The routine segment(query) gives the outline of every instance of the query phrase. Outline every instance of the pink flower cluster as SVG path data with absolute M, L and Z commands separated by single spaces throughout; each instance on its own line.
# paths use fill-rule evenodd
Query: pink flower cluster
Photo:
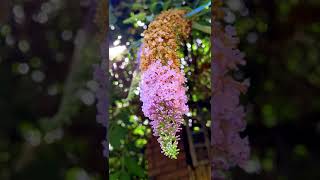
M 186 91 L 184 84 L 186 80 L 182 71 L 181 72 L 170 68 L 171 61 L 168 62 L 168 65 L 164 65 L 159 61 L 154 62 L 156 63 L 151 64 L 145 72 L 143 72 L 140 84 L 140 99 L 143 103 L 142 110 L 145 116 L 150 119 L 154 135 L 159 137 L 158 140 L 161 146 L 162 152 L 167 156 L 174 159 L 178 153 L 177 143 L 178 139 L 177 134 L 181 129 L 181 125 L 183 122 L 183 115 L 187 113 L 188 111 Z
M 248 138 L 241 138 L 239 133 L 244 130 L 246 126 L 245 117 L 245 110 L 240 104 L 239 99 L 240 93 L 245 93 L 249 84 L 248 80 L 241 82 L 234 80 L 230 74 L 231 71 L 236 71 L 238 65 L 245 65 L 244 56 L 236 47 L 239 40 L 235 37 L 236 33 L 233 27 L 227 26 L 224 30 L 221 25 L 215 22 L 212 25 L 218 30 L 213 33 L 213 53 L 214 57 L 213 64 L 213 86 L 212 107 L 213 119 L 211 129 L 211 137 L 213 148 L 213 156 L 212 163 L 214 179 L 224 179 L 223 174 L 219 174 L 221 171 L 226 170 L 233 166 L 237 165 L 243 167 L 249 158 L 250 152 Z

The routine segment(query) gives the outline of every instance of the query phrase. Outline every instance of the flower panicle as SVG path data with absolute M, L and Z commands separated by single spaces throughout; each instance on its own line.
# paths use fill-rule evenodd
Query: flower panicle
M 148 29 L 143 32 L 144 36 L 142 49 L 140 55 L 140 67 L 142 74 L 140 85 L 140 99 L 143 103 L 142 108 L 144 115 L 150 119 L 153 131 L 153 135 L 158 137 L 158 141 L 162 150 L 162 153 L 172 159 L 176 159 L 179 152 L 178 143 L 179 138 L 177 134 L 181 129 L 181 125 L 183 122 L 183 115 L 189 111 L 187 104 L 186 88 L 185 88 L 184 84 L 186 80 L 183 71 L 180 71 L 180 59 L 178 55 L 178 49 L 181 43 L 187 39 L 191 30 L 191 21 L 185 18 L 186 11 L 182 10 L 172 9 L 173 10 L 164 11 L 157 16 L 154 21 L 150 23 Z
M 184 74 L 180 71 L 173 69 L 168 65 L 163 65 L 159 59 L 149 67 L 142 75 L 142 79 L 140 83 L 140 99 L 143 103 L 142 108 L 144 115 L 150 119 L 154 136 L 157 136 L 163 153 L 167 156 L 174 159 L 176 158 L 179 152 L 178 143 L 179 138 L 177 134 L 181 130 L 181 126 L 183 123 L 183 117 L 189 110 L 187 104 L 186 89 L 184 85 L 185 81 Z M 168 64 L 172 63 L 170 60 Z

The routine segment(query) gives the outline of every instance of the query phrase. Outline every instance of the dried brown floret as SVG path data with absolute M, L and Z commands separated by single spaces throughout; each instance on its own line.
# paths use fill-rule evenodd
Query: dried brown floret
M 160 60 L 165 65 L 167 65 L 167 62 L 171 60 L 173 62 L 171 66 L 172 68 L 179 69 L 180 65 L 180 60 L 177 53 L 179 47 L 179 43 L 187 39 L 191 31 L 191 22 L 184 17 L 187 11 L 183 10 L 171 10 L 165 11 L 158 15 L 153 22 L 151 22 L 147 30 L 144 31 L 144 36 L 143 43 L 144 47 L 142 49 L 141 58 L 141 62 L 140 67 L 143 72 L 155 61 Z

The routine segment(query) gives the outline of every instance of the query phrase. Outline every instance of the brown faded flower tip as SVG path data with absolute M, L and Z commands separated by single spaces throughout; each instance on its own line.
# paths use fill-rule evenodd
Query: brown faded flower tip
M 144 31 L 143 49 L 141 55 L 141 62 L 140 67 L 143 72 L 155 61 L 160 60 L 164 65 L 168 65 L 168 61 L 172 60 L 171 68 L 179 69 L 180 65 L 180 60 L 177 53 L 180 43 L 184 41 L 188 38 L 191 31 L 191 22 L 184 17 L 187 11 L 183 10 L 172 9 L 170 10 L 164 11 L 156 17 L 154 21 L 150 23 L 148 29 Z

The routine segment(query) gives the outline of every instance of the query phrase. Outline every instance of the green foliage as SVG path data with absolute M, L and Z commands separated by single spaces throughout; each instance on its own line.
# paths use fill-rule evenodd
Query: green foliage
M 39 2 L 15 0 L 3 0 L 0 7 L 0 78 L 4 88 L 0 88 L 1 133 L 0 148 L 0 179 L 55 179 L 79 179 L 76 174 L 86 175 L 85 179 L 102 179 L 95 174 L 103 175 L 97 164 L 102 164 L 101 153 L 93 152 L 89 147 L 99 148 L 101 140 L 92 141 L 92 137 L 96 138 L 98 134 L 102 132 L 95 120 L 94 89 L 94 82 L 92 82 L 93 64 L 100 62 L 99 51 L 99 46 L 93 26 L 95 4 L 88 3 L 86 8 L 81 7 L 79 1 L 43 1 Z M 79 95 L 83 91 L 90 95 L 91 101 L 87 105 Z M 41 24 L 37 18 L 40 13 L 42 18 Z M 87 159 L 94 159 L 94 163 L 90 163 Z M 17 12 L 22 19 L 17 20 Z M 3 15 L 10 17 L 9 19 L 3 19 Z M 6 43 L 6 39 L 10 39 L 11 43 Z M 86 170 L 90 169 L 90 173 Z
M 138 163 L 138 159 L 134 158 L 135 157 L 126 156 L 124 162 L 129 173 L 141 178 L 142 177 L 144 177 L 144 169 L 142 169 Z
M 193 28 L 209 34 L 211 34 L 211 26 L 202 25 L 196 22 L 193 22 L 192 27 Z
M 125 24 L 133 24 L 137 22 L 138 21 L 145 21 L 146 17 L 146 14 L 143 12 L 137 14 L 131 13 L 129 18 L 126 19 L 122 22 Z
M 110 143 L 112 147 L 116 148 L 120 148 L 121 142 L 125 138 L 127 133 L 127 129 L 118 125 L 114 126 L 111 126 L 109 129 L 109 133 L 108 137 L 110 138 Z

